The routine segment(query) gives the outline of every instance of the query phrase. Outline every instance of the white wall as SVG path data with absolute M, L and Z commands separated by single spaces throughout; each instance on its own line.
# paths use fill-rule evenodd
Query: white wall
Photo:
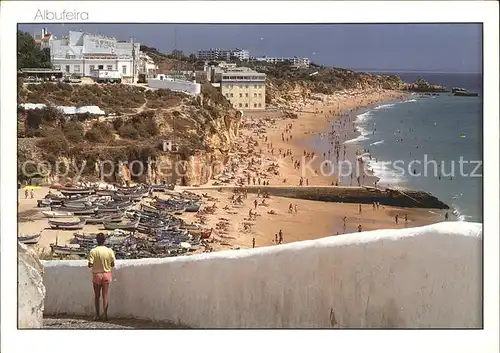
M 185 92 L 193 94 L 200 94 L 201 90 L 201 84 L 185 81 L 174 81 L 162 80 L 154 78 L 150 78 L 152 79 L 148 79 L 148 88 L 167 89 L 172 89 L 170 90 Z
M 211 328 L 234 327 L 304 328 L 309 327 L 408 327 L 480 327 L 482 322 L 481 303 L 482 225 L 477 223 L 447 222 L 430 226 L 405 230 L 383 230 L 345 235 L 264 248 L 232 251 L 166 259 L 149 259 L 118 261 L 111 290 L 110 316 L 128 316 L 153 320 L 168 320 L 194 327 Z M 93 309 L 91 277 L 85 261 L 45 261 L 44 283 L 47 289 L 45 313 L 92 314 Z

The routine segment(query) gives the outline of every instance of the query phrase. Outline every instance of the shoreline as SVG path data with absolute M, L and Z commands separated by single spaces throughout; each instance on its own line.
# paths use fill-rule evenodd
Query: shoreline
M 254 238 L 256 247 L 276 245 L 277 233 L 282 230 L 285 243 L 356 232 L 360 226 L 366 230 L 414 227 L 438 222 L 443 219 L 441 210 L 387 206 L 377 207 L 365 204 L 301 200 L 278 196 L 267 198 L 251 195 L 239 205 L 233 203 L 228 192 L 213 190 L 203 190 L 201 185 L 200 190 L 191 192 L 207 195 L 205 206 L 215 205 L 215 213 L 206 216 L 205 227 L 214 229 L 209 251 L 215 251 L 244 248 L 251 248 Z M 292 166 L 303 154 L 310 142 L 324 131 L 334 122 L 340 123 L 345 118 L 345 137 L 353 136 L 347 122 L 352 123 L 359 111 L 409 94 L 397 91 L 373 90 L 369 91 L 351 90 L 324 97 L 323 101 L 315 101 L 310 104 L 303 103 L 297 119 L 287 118 L 279 111 L 272 111 L 245 113 L 239 135 L 235 142 L 235 156 L 238 161 L 234 177 L 246 184 L 249 180 L 260 185 L 259 179 L 267 181 L 270 186 L 286 185 L 299 187 L 301 172 Z M 36 210 L 36 198 L 44 197 L 43 190 L 35 190 L 35 200 L 20 199 L 18 232 L 28 234 L 41 230 L 47 223 L 46 219 L 31 215 L 22 215 Z M 72 237 L 73 231 L 56 231 L 49 229 L 44 231 L 38 248 L 46 248 L 57 239 L 59 243 L 67 244 Z M 310 172 L 302 176 L 310 186 L 329 186 L 336 181 L 336 177 L 319 175 Z M 346 147 L 345 159 L 356 161 L 356 144 Z M 198 221 L 194 214 L 185 214 L 179 217 L 188 222 Z M 84 232 L 96 232 L 97 226 L 84 227 Z M 401 221 L 396 225 L 394 219 L 397 214 Z M 216 178 L 204 186 L 209 186 L 217 182 Z M 249 217 L 250 209 L 254 214 Z M 403 221 L 406 215 L 407 222 Z

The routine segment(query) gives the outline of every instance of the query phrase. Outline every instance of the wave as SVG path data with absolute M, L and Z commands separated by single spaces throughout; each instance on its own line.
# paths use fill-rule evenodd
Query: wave
M 393 163 L 390 162 L 382 161 L 375 162 L 373 158 L 372 160 L 367 162 L 367 167 L 373 171 L 374 176 L 379 178 L 378 184 L 388 186 L 392 186 L 403 183 L 405 180 L 403 173 L 396 171 L 389 166 Z
M 344 144 L 348 144 L 353 143 L 360 141 L 368 140 L 369 138 L 366 137 L 362 135 L 359 136 L 353 139 L 345 141 Z
M 374 110 L 378 110 L 392 107 L 396 105 L 396 103 L 392 103 L 388 104 L 383 104 L 378 106 L 372 109 Z
M 370 146 L 372 146 L 384 143 L 386 141 L 382 140 L 379 140 L 381 141 L 377 141 L 375 142 L 370 144 Z
M 355 120 L 355 122 L 359 122 L 367 120 L 371 115 L 371 114 L 369 111 L 364 113 L 356 116 L 358 117 Z
M 398 104 L 406 103 L 417 102 L 417 100 L 415 99 L 410 99 L 402 101 L 393 103 L 391 103 L 383 104 L 375 107 L 373 110 L 387 109 L 392 107 Z
M 357 125 L 356 130 L 363 136 L 367 136 L 371 134 L 372 134 L 372 132 L 367 130 L 362 126 Z
M 462 213 L 460 209 L 456 204 L 452 204 L 452 213 L 456 218 L 457 220 L 462 222 L 465 221 L 466 218 L 471 218 Z

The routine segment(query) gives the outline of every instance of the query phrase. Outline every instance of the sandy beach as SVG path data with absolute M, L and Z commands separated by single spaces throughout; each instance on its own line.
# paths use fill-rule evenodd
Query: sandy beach
M 315 100 L 290 104 L 288 111 L 293 109 L 298 118 L 286 118 L 280 111 L 272 111 L 245 113 L 240 134 L 235 143 L 237 160 L 233 172 L 236 181 L 242 184 L 299 185 L 302 178 L 303 185 L 334 185 L 343 183 L 334 175 L 323 175 L 313 172 L 327 156 L 328 150 L 315 150 L 321 133 L 328 132 L 334 125 L 338 138 L 340 158 L 355 163 L 359 145 L 342 143 L 359 135 L 353 127 L 354 111 L 392 100 L 404 99 L 408 96 L 400 92 L 378 90 L 366 91 L 343 92 L 330 96 L 320 96 Z M 407 209 L 384 206 L 364 205 L 301 200 L 272 196 L 266 199 L 250 193 L 239 203 L 233 203 L 231 190 L 190 190 L 204 196 L 206 206 L 216 206 L 214 213 L 203 215 L 204 226 L 214 229 L 206 251 L 214 251 L 252 247 L 254 237 L 256 247 L 275 245 L 278 232 L 282 231 L 283 243 L 313 239 L 339 234 L 357 232 L 360 225 L 362 231 L 384 228 L 399 228 L 419 226 L 443 220 L 443 211 L 424 209 Z M 36 200 L 44 197 L 48 192 L 48 188 L 44 187 L 35 191 L 34 199 L 24 199 L 24 192 L 19 191 L 19 234 L 31 234 L 43 231 L 37 248 L 48 250 L 50 243 L 68 244 L 73 235 L 73 231 L 56 231 L 48 228 L 47 220 L 36 206 Z M 297 168 L 293 165 L 306 154 L 311 158 L 313 153 L 316 158 L 309 169 Z M 373 186 L 376 178 L 364 174 L 360 179 L 361 185 Z M 186 213 L 180 217 L 189 222 L 200 222 L 200 215 Z M 84 227 L 84 232 L 95 232 L 99 230 L 99 224 Z M 399 223 L 394 222 L 396 213 L 399 217 Z M 216 180 L 211 180 L 207 185 L 216 184 Z M 359 182 L 353 177 L 352 186 Z

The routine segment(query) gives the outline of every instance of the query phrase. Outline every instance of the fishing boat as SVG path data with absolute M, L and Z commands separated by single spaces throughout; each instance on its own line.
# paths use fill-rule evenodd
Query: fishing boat
M 41 235 L 40 233 L 36 233 L 38 234 L 28 235 L 24 235 L 18 236 L 18 242 L 28 245 L 34 245 L 38 243 Z
M 63 211 L 42 211 L 41 213 L 45 216 L 43 217 L 52 218 L 64 218 L 73 217 L 75 213 Z
M 69 221 L 64 221 L 48 220 L 49 226 L 54 229 L 62 229 L 71 230 L 82 229 L 85 224 L 85 220 Z
M 62 205 L 62 201 L 63 202 L 61 199 L 53 198 L 46 198 L 38 200 L 37 201 L 37 207 L 43 207 L 58 206 Z
M 160 210 L 152 206 L 145 204 L 141 204 L 141 208 L 143 211 L 155 213 L 160 213 Z
M 454 87 L 452 89 L 452 93 L 461 92 L 466 92 L 468 91 L 464 88 Z
M 147 196 L 148 195 L 147 191 L 146 193 L 135 193 L 127 194 L 117 193 L 112 195 L 113 200 L 118 201 L 138 201 Z
M 480 95 L 478 93 L 465 91 L 457 91 L 453 93 L 454 96 L 471 97 Z
M 120 208 L 116 207 L 110 207 L 102 206 L 98 206 L 97 208 L 97 212 L 100 213 L 116 213 L 121 211 Z
M 120 222 L 112 222 L 104 221 L 103 224 L 104 228 L 108 230 L 113 230 L 117 229 L 126 230 L 136 230 L 139 224 L 139 220 L 135 220 L 137 221 L 127 222 L 128 223 L 123 222 L 119 223 Z
M 201 203 L 193 202 L 189 202 L 185 207 L 185 212 L 198 212 L 201 206 Z
M 67 187 L 60 187 L 58 191 L 62 194 L 66 196 L 86 195 L 88 195 L 94 193 L 94 190 L 90 188 Z
M 91 207 L 91 203 L 87 202 L 75 202 L 63 201 L 62 207 L 73 209 L 84 209 L 89 207 L 90 205 Z
M 73 234 L 74 238 L 78 239 L 82 239 L 89 240 L 96 239 L 97 235 L 97 233 L 88 233 L 80 232 L 76 232 L 74 233 Z
M 63 212 L 69 212 L 73 213 L 74 216 L 91 215 L 97 213 L 97 208 L 76 209 L 73 209 L 65 207 L 60 207 L 58 208 L 51 209 L 54 211 Z
M 88 224 L 101 224 L 106 221 L 107 222 L 118 222 L 122 221 L 122 214 L 118 213 L 114 214 L 100 214 L 93 216 L 86 216 L 80 217 L 80 220 L 85 220 L 87 225 Z
M 78 247 L 72 247 L 65 245 L 50 244 L 51 250 L 53 254 L 62 255 L 69 255 L 86 256 L 88 252 L 84 249 Z
M 102 190 L 98 189 L 100 190 L 96 190 L 95 193 L 98 196 L 111 196 L 116 192 L 113 190 L 105 190 L 107 189 Z

